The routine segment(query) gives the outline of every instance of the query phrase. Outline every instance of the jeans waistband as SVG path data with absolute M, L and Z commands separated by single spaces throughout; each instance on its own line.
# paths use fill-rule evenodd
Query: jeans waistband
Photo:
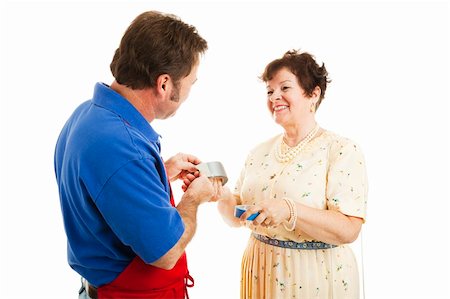
M 254 233 L 252 233 L 253 237 L 262 242 L 268 244 L 284 248 L 294 249 L 307 250 L 328 249 L 333 248 L 338 246 L 321 242 L 314 241 L 306 242 L 302 242 L 286 241 L 274 239 L 270 238 L 266 236 Z

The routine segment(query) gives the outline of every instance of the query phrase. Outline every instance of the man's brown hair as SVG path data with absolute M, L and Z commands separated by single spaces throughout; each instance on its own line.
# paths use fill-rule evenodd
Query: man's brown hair
M 197 32 L 196 28 L 183 22 L 176 15 L 165 14 L 155 11 L 149 11 L 141 14 L 135 18 L 126 31 L 116 52 L 110 65 L 111 72 L 118 83 L 133 89 L 142 89 L 155 86 L 157 77 L 163 74 L 168 74 L 176 84 L 183 78 L 190 74 L 192 67 L 198 62 L 199 56 L 207 50 L 207 43 Z

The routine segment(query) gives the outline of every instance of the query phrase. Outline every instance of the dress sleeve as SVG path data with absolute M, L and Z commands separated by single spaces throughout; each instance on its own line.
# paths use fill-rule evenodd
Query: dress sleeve
M 243 183 L 245 178 L 247 168 L 251 159 L 251 154 L 249 154 L 246 159 L 244 166 L 241 171 L 240 175 L 235 185 L 234 189 L 232 193 L 238 205 L 242 204 L 241 194 L 242 188 Z
M 361 217 L 365 222 L 367 200 L 368 186 L 365 161 L 363 154 L 359 146 L 347 139 L 339 139 L 333 142 L 330 150 L 328 174 L 327 175 L 327 188 L 326 192 L 327 200 L 327 206 L 329 210 L 336 210 L 346 215 L 350 216 Z

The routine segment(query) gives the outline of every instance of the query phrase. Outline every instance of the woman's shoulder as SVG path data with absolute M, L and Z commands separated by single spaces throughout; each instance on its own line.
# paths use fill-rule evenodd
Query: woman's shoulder
M 278 134 L 276 135 L 271 137 L 257 144 L 251 148 L 247 156 L 247 161 L 253 159 L 259 159 L 266 156 L 270 154 L 277 142 L 279 142 L 282 137 L 282 134 Z
M 361 150 L 359 144 L 352 139 L 334 132 L 333 131 L 325 130 L 323 134 L 324 134 L 323 138 L 324 142 L 328 145 L 331 154 L 335 153 L 341 155 L 345 152 L 349 151 L 353 152 L 357 151 L 360 152 Z
M 282 138 L 282 134 L 278 134 L 276 135 L 271 137 L 259 143 L 250 150 L 250 153 L 254 153 L 264 151 L 270 151 L 276 143 L 278 141 Z
M 356 142 L 352 139 L 348 137 L 339 134 L 333 131 L 328 130 L 324 129 L 324 131 L 322 134 L 323 140 L 331 145 L 342 145 L 344 146 L 350 144 L 356 144 Z

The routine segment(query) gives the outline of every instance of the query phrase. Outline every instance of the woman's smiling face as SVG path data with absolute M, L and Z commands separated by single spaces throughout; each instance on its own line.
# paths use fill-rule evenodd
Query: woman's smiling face
M 311 98 L 307 97 L 303 89 L 300 85 L 296 76 L 286 68 L 281 68 L 267 83 L 267 105 L 276 123 L 286 128 L 287 126 L 296 124 L 300 122 L 302 118 L 306 117 L 310 112 L 311 102 Z

